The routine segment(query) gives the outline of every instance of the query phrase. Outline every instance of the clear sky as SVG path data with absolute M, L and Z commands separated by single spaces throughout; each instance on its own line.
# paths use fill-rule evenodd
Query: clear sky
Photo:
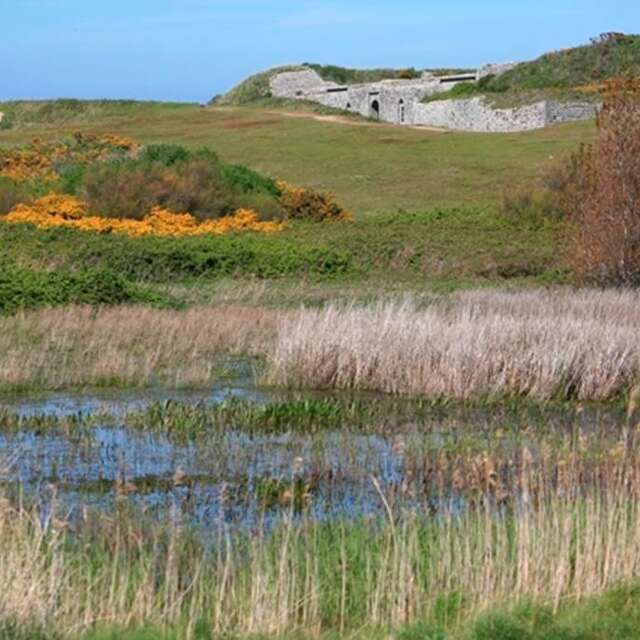
M 474 66 L 489 62 L 529 59 L 546 51 L 587 42 L 590 37 L 606 31 L 640 32 L 640 0 L 172 0 L 0 0 L 0 99 L 66 97 L 97 98 L 124 98 L 205 101 L 257 70 L 285 63 L 317 62 L 359 67 L 414 67 Z

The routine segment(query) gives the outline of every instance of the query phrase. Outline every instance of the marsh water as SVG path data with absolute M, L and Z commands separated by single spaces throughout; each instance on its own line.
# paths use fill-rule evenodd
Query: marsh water
M 4 464 L 3 490 L 15 499 L 35 502 L 45 518 L 53 507 L 71 521 L 81 518 L 89 508 L 106 512 L 126 506 L 152 517 L 176 516 L 205 531 L 263 528 L 284 518 L 309 518 L 316 521 L 385 517 L 391 512 L 411 510 L 424 515 L 464 508 L 466 499 L 455 473 L 491 463 L 505 486 L 519 473 L 514 462 L 523 446 L 534 453 L 543 448 L 567 449 L 585 434 L 596 433 L 599 446 L 614 444 L 625 421 L 620 406 L 531 406 L 430 404 L 372 396 L 358 399 L 329 395 L 278 394 L 254 388 L 249 384 L 228 384 L 197 392 L 154 389 L 139 391 L 65 393 L 0 399 L 0 460 Z

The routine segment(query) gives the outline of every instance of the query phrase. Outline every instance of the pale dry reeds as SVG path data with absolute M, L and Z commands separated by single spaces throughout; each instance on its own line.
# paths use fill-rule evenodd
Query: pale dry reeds
M 515 395 L 544 399 L 556 397 L 600 400 L 619 396 L 640 381 L 640 294 L 630 291 L 581 290 L 519 292 L 473 291 L 425 301 L 382 301 L 367 305 L 330 304 L 322 309 L 280 310 L 248 304 L 195 307 L 187 311 L 159 310 L 140 307 L 99 308 L 73 307 L 26 312 L 0 319 L 0 389 L 34 388 L 54 389 L 72 386 L 164 384 L 170 386 L 202 386 L 210 383 L 228 355 L 261 356 L 267 360 L 266 382 L 288 387 L 365 390 L 399 394 L 460 398 Z
M 302 310 L 281 327 L 268 374 L 269 382 L 281 385 L 309 388 L 350 389 L 465 399 L 478 396 L 522 395 L 542 399 L 554 398 L 607 399 L 625 392 L 640 376 L 640 294 L 632 291 L 583 290 L 575 292 L 555 292 L 537 291 L 514 293 L 483 291 L 458 293 L 420 311 L 412 301 L 383 303 L 357 307 L 331 306 L 322 310 Z
M 263 353 L 273 342 L 278 320 L 283 313 L 263 308 L 230 306 L 212 307 L 197 307 L 186 311 L 153 309 L 141 307 L 94 308 L 83 306 L 74 306 L 65 308 L 39 310 L 0 318 L 0 387 L 15 389 L 30 387 L 53 389 L 66 387 L 112 384 L 134 386 L 162 383 L 172 386 L 203 385 L 211 382 L 213 374 L 221 365 L 221 356 L 239 353 L 254 355 Z

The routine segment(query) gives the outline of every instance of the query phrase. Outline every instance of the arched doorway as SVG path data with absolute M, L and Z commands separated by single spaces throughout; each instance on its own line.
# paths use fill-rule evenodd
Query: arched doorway
M 398 105 L 398 119 L 399 123 L 404 124 L 406 119 L 406 117 L 405 104 L 403 99 L 400 99 Z
M 371 104 L 371 117 L 376 120 L 380 120 L 380 105 L 378 100 L 374 100 Z

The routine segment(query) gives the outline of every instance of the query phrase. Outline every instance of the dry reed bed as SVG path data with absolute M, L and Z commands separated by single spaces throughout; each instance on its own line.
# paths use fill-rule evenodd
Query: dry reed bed
M 331 306 L 322 310 L 304 310 L 284 322 L 279 332 L 268 376 L 270 382 L 281 385 L 314 388 L 354 389 L 466 399 L 471 397 L 516 394 L 542 399 L 565 397 L 602 400 L 621 394 L 640 379 L 640 292 L 584 290 L 575 292 L 555 292 L 537 291 L 517 293 L 478 291 L 455 294 L 420 311 L 412 301 L 379 303 L 368 307 L 347 307 Z
M 230 306 L 214 307 L 197 307 L 186 311 L 162 310 L 130 306 L 98 309 L 84 306 L 73 306 L 65 308 L 41 310 L 0 318 L 0 386 L 11 388 L 27 387 L 56 388 L 78 385 L 117 384 L 135 386 L 159 382 L 175 386 L 207 384 L 220 364 L 220 355 L 240 353 L 261 354 L 273 342 L 277 325 L 283 314 L 269 309 Z
M 629 291 L 587 291 L 521 292 L 470 291 L 442 298 L 422 308 L 412 300 L 380 302 L 366 306 L 330 305 L 321 310 L 282 311 L 254 305 L 222 305 L 179 311 L 129 307 L 93 309 L 85 306 L 42 310 L 0 318 L 0 388 L 34 387 L 47 388 L 103 384 L 193 386 L 209 384 L 224 355 L 234 354 L 267 356 L 267 382 L 291 387 L 370 390 L 390 393 L 466 399 L 479 396 L 525 395 L 540 399 L 563 397 L 604 400 L 621 394 L 640 379 L 640 294 Z

